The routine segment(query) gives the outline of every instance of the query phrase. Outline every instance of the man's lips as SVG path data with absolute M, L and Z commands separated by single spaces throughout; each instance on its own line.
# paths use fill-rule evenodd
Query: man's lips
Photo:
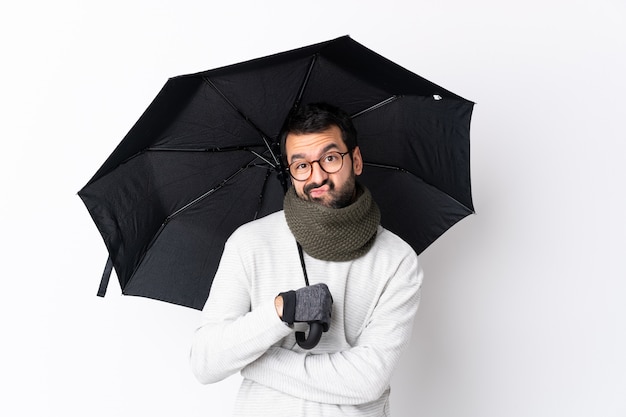
M 322 185 L 322 186 L 315 188 L 309 190 L 308 193 L 311 198 L 317 198 L 328 192 L 330 187 L 327 185 Z

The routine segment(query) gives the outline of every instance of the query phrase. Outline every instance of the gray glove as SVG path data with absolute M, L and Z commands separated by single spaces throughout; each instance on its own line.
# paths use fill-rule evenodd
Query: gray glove
M 319 283 L 314 285 L 303 287 L 295 291 L 290 291 L 278 294 L 283 298 L 283 311 L 282 320 L 289 324 L 296 322 L 317 323 L 321 324 L 324 332 L 328 331 L 330 324 L 333 299 L 330 292 L 326 284 Z

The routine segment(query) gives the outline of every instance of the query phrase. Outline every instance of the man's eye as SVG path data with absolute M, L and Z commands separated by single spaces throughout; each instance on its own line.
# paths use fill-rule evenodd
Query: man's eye
M 303 162 L 299 163 L 295 163 L 294 165 L 294 169 L 302 171 L 308 169 L 309 164 L 306 162 Z
M 337 158 L 337 156 L 333 154 L 329 154 L 325 156 L 324 159 L 327 162 L 334 162 Z

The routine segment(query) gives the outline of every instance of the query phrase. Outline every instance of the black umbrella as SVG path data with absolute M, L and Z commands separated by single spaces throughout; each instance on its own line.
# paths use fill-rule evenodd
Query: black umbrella
M 148 297 L 198 309 L 204 305 L 227 238 L 241 224 L 282 209 L 283 194 L 289 177 L 284 174 L 277 141 L 285 120 L 292 109 L 302 103 L 327 102 L 343 109 L 353 116 L 365 165 L 361 181 L 370 189 L 382 212 L 382 224 L 406 240 L 418 254 L 454 224 L 472 212 L 469 167 L 469 129 L 473 103 L 438 86 L 397 65 L 345 36 L 337 39 L 266 57 L 204 72 L 171 78 L 138 121 L 98 171 L 79 193 L 101 233 L 124 294 Z M 106 282 L 103 278 L 100 295 L 104 294 Z

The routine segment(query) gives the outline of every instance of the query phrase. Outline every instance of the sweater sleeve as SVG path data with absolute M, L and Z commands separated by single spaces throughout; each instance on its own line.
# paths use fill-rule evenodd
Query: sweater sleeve
M 403 261 L 381 295 L 369 320 L 355 344 L 350 348 L 339 352 L 318 354 L 307 352 L 298 352 L 278 347 L 273 347 L 241 371 L 243 376 L 259 383 L 288 394 L 311 401 L 343 405 L 362 404 L 376 400 L 388 389 L 392 374 L 402 351 L 410 339 L 413 319 L 419 303 L 421 290 L 422 272 L 417 263 L 417 258 L 411 257 Z
M 275 310 L 273 298 L 251 311 L 250 284 L 239 255 L 232 245 L 227 243 L 217 272 L 212 285 L 210 295 L 202 313 L 202 324 L 196 331 L 193 338 L 190 359 L 192 371 L 201 383 L 214 383 L 236 373 L 265 353 L 268 348 L 294 331 L 280 320 Z

